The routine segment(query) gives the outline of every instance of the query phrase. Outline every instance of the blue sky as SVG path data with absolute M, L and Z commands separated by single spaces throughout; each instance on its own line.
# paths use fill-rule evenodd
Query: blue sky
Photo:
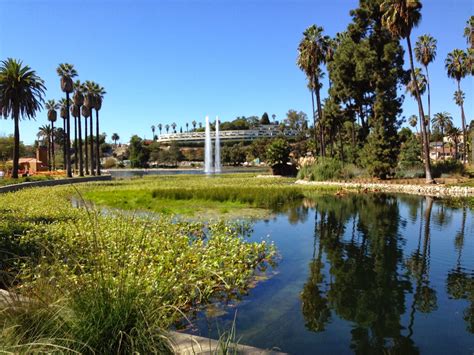
M 301 110 L 310 115 L 311 102 L 304 75 L 296 66 L 297 46 L 305 28 L 314 23 L 324 27 L 326 34 L 332 35 L 345 29 L 350 20 L 349 11 L 357 6 L 357 0 L 173 0 L 154 1 L 136 0 L 0 0 L 0 59 L 11 57 L 21 59 L 35 70 L 45 81 L 48 89 L 46 99 L 59 99 L 62 95 L 55 69 L 59 62 L 72 62 L 78 70 L 80 80 L 93 80 L 105 87 L 107 92 L 101 113 L 101 130 L 111 136 L 115 131 L 125 143 L 133 133 L 151 139 L 150 125 L 177 123 L 178 128 L 194 120 L 204 122 L 205 115 L 230 120 L 238 116 L 262 115 L 265 111 L 281 120 L 289 109 Z M 466 21 L 474 12 L 472 0 L 425 0 L 421 25 L 414 30 L 412 38 L 428 32 L 438 39 L 438 55 L 430 70 L 432 85 L 432 112 L 447 111 L 453 115 L 455 124 L 460 125 L 460 111 L 452 99 L 456 86 L 454 81 L 447 78 L 444 68 L 444 60 L 448 52 L 455 48 L 466 48 L 466 43 L 462 35 Z M 33 143 L 39 126 L 47 123 L 46 111 L 37 114 L 36 121 L 21 121 L 21 139 L 27 143 Z M 461 83 L 466 95 L 465 109 L 468 122 L 474 118 L 474 95 L 473 80 L 470 76 Z M 405 117 L 417 112 L 414 100 L 407 96 L 403 108 Z M 13 122 L 1 120 L 0 135 L 13 133 Z M 326 81 L 323 89 L 324 97 L 328 86 Z

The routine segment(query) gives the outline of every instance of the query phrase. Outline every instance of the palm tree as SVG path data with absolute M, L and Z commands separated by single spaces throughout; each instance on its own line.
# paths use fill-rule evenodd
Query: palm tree
M 22 61 L 10 58 L 1 62 L 0 69 L 0 104 L 3 116 L 11 116 L 14 122 L 14 144 L 12 177 L 18 179 L 20 138 L 19 123 L 21 117 L 30 119 L 36 117 L 36 111 L 41 110 L 44 101 L 43 96 L 46 89 L 44 85 L 44 81 L 27 65 L 23 65 Z
M 199 128 L 202 128 L 202 122 L 199 122 Z
M 462 133 L 462 131 L 458 128 L 453 125 L 452 124 L 449 128 L 448 126 L 447 134 L 449 138 L 453 141 L 454 145 L 454 153 L 455 159 L 458 159 L 458 153 L 459 137 Z
M 444 138 L 444 133 L 446 129 L 450 126 L 452 126 L 453 120 L 452 116 L 447 112 L 441 112 L 435 114 L 432 120 L 433 127 L 434 127 L 440 130 L 442 138 L 442 144 L 443 160 L 445 160 Z
M 167 134 L 168 134 L 170 126 L 168 125 L 170 124 L 166 124 L 165 127 Z
M 474 48 L 474 16 L 470 16 L 469 20 L 466 22 L 466 26 L 464 30 L 464 37 L 466 37 L 467 44 L 470 45 L 471 48 Z
M 74 92 L 73 100 L 74 104 L 72 112 L 76 122 L 77 122 L 78 134 L 78 143 L 76 138 L 75 146 L 75 150 L 76 162 L 77 162 L 79 156 L 79 175 L 84 177 L 84 166 L 82 144 L 82 138 L 81 115 L 81 107 L 84 103 L 83 86 L 78 79 L 74 84 L 75 94 Z
M 163 127 L 161 123 L 160 122 L 157 126 L 159 130 L 160 134 L 161 137 L 162 127 L 163 129 Z
M 380 7 L 382 15 L 382 23 L 393 36 L 400 38 L 406 38 L 411 69 L 412 78 L 416 78 L 410 35 L 412 28 L 417 26 L 421 18 L 421 12 L 422 4 L 417 0 L 384 0 Z M 425 116 L 421 99 L 421 96 L 416 79 L 415 84 L 416 99 L 417 99 L 419 111 L 419 119 L 421 123 L 422 131 L 425 172 L 427 183 L 434 183 L 431 173 L 431 166 L 429 152 L 429 144 L 426 123 L 424 119 Z
M 66 63 L 61 63 L 56 70 L 60 78 L 61 90 L 66 93 L 66 108 L 67 112 L 66 125 L 66 155 L 66 168 L 68 177 L 72 177 L 71 161 L 70 142 L 70 128 L 69 105 L 70 105 L 69 96 L 73 91 L 73 82 L 72 78 L 77 77 L 77 72 L 72 64 Z
M 196 129 L 196 125 L 197 123 L 194 119 L 191 123 L 193 127 L 193 131 L 194 130 Z
M 111 138 L 114 142 L 116 148 L 117 145 L 117 142 L 120 138 L 118 134 L 117 133 L 113 133 Z
M 415 75 L 418 88 L 420 94 L 423 95 L 426 90 L 427 86 L 427 78 L 423 73 L 421 69 L 422 68 L 415 68 Z M 416 94 L 415 81 L 414 81 L 412 76 L 411 76 L 409 81 L 406 85 L 406 92 L 416 99 Z
M 51 123 L 51 153 L 52 165 L 50 165 L 50 169 L 55 170 L 55 152 L 54 131 L 55 133 L 54 123 L 57 119 L 57 111 L 55 110 L 59 109 L 59 105 L 54 101 L 56 100 L 48 100 L 45 105 L 45 107 L 48 111 L 47 114 L 48 119 Z
M 275 122 L 276 115 L 274 114 L 272 114 L 273 123 L 274 122 Z
M 189 123 L 187 121 L 185 125 L 186 125 L 186 132 L 189 132 L 188 127 L 189 127 Z
M 90 171 L 91 175 L 95 175 L 94 147 L 93 134 L 93 110 L 95 106 L 94 83 L 87 80 L 84 84 L 85 91 L 85 95 L 84 106 L 88 108 L 89 113 L 88 117 L 89 117 L 90 128 L 89 129 L 90 135 L 89 139 L 90 145 Z M 87 135 L 86 140 L 87 142 Z
M 328 36 L 323 36 L 323 28 L 313 25 L 304 30 L 303 37 L 298 48 L 298 55 L 297 64 L 302 71 L 306 74 L 313 99 L 313 91 L 316 95 L 316 100 L 318 116 L 318 120 L 322 121 L 323 115 L 320 94 L 321 85 L 320 80 L 320 65 L 326 62 L 329 38 Z M 324 135 L 322 126 L 320 130 L 321 150 L 321 155 L 325 156 L 324 139 Z M 316 128 L 316 119 L 313 100 L 313 114 L 314 127 Z M 315 141 L 317 141 L 317 137 L 315 135 Z
M 428 115 L 430 121 L 431 119 L 431 113 L 430 90 L 430 81 L 429 76 L 428 65 L 433 62 L 436 56 L 437 46 L 437 40 L 431 36 L 426 34 L 419 37 L 414 49 L 416 58 L 418 62 L 422 64 L 425 68 L 426 74 L 426 78 L 428 93 Z M 428 132 L 430 131 L 430 127 L 428 125 Z
M 173 122 L 171 125 L 172 129 L 173 129 L 173 133 L 176 133 L 176 128 L 177 124 Z
M 155 129 L 156 129 L 154 125 L 151 126 L 152 134 L 152 139 L 154 142 L 155 138 Z
M 68 138 L 67 133 L 67 119 L 68 115 L 67 106 L 67 102 L 65 98 L 61 98 L 59 101 L 60 111 L 60 116 L 63 120 L 63 135 L 62 139 L 63 145 L 63 169 L 67 171 L 67 142 Z
M 460 106 L 461 110 L 462 125 L 464 146 L 464 161 L 468 158 L 467 143 L 467 132 L 465 115 L 463 105 L 464 101 L 460 85 L 461 79 L 465 77 L 468 73 L 467 63 L 468 61 L 467 55 L 464 51 L 459 49 L 455 49 L 447 55 L 445 62 L 445 67 L 447 71 L 448 77 L 454 78 L 457 83 L 458 91 L 457 89 L 458 94 L 455 94 L 456 103 Z
M 96 169 L 97 175 L 101 176 L 100 163 L 100 144 L 99 140 L 100 136 L 99 131 L 99 112 L 102 106 L 103 98 L 106 93 L 105 89 L 96 83 L 94 83 L 93 87 L 94 103 L 94 107 L 96 111 L 96 165 Z
M 411 115 L 408 120 L 409 124 L 412 128 L 416 128 L 417 134 L 418 132 L 418 131 L 416 127 L 418 122 L 418 117 L 415 115 Z
M 46 141 L 46 143 L 48 154 L 48 168 L 51 172 L 51 138 L 53 134 L 52 132 L 53 132 L 50 125 L 44 125 L 40 127 L 38 132 L 37 135 L 38 138 L 43 140 L 43 142 Z
M 87 120 L 91 115 L 91 110 L 84 104 L 82 107 L 82 116 L 84 117 L 85 121 L 85 127 L 84 134 L 85 140 L 84 138 L 85 147 L 84 145 L 85 151 L 85 174 L 89 176 L 89 163 L 88 154 L 89 156 L 88 149 L 88 141 L 87 136 L 88 132 L 87 125 Z

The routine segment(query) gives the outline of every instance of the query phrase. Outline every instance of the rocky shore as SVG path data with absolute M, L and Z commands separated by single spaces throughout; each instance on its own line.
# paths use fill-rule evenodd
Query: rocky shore
M 342 188 L 340 189 L 354 190 L 368 192 L 384 192 L 401 193 L 439 197 L 474 197 L 474 187 L 454 186 L 448 186 L 440 184 L 430 185 L 393 184 L 383 183 L 368 183 L 346 182 L 320 181 L 298 180 L 294 183 L 303 185 L 324 186 L 334 186 Z

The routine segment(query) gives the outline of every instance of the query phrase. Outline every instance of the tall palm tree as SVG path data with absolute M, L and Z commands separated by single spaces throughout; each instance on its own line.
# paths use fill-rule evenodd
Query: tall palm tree
M 168 134 L 170 126 L 168 125 L 170 124 L 166 124 L 165 127 L 167 134 Z
M 75 115 L 73 115 L 77 121 L 78 135 L 78 143 L 76 137 L 76 142 L 75 146 L 76 152 L 75 156 L 76 156 L 76 161 L 79 160 L 79 175 L 84 177 L 84 168 L 83 153 L 82 144 L 83 146 L 82 138 L 81 111 L 81 107 L 84 103 L 84 94 L 83 96 L 84 87 L 78 79 L 74 84 L 74 88 L 75 92 L 73 98 L 74 107 L 73 105 Z
M 453 125 L 453 119 L 451 115 L 447 112 L 441 112 L 435 114 L 432 120 L 433 127 L 439 129 L 442 137 L 442 144 L 443 160 L 445 160 L 444 138 L 444 134 L 447 128 Z
M 90 146 L 90 171 L 91 175 L 95 175 L 95 167 L 94 152 L 93 129 L 93 110 L 95 106 L 94 83 L 87 80 L 84 84 L 85 91 L 85 95 L 84 106 L 88 108 L 89 114 L 89 120 L 90 126 L 89 130 L 90 134 L 89 140 Z M 86 139 L 87 141 L 87 136 Z
M 462 92 L 460 84 L 462 78 L 463 78 L 468 74 L 468 70 L 467 66 L 468 58 L 467 54 L 463 50 L 455 49 L 447 55 L 445 62 L 445 68 L 446 68 L 448 77 L 456 79 L 458 91 L 457 98 L 462 98 Z M 466 121 L 463 104 L 464 103 L 464 99 L 458 99 L 456 103 L 460 106 L 461 110 L 462 125 L 464 146 L 464 160 L 465 162 L 468 156 L 467 145 L 467 134 Z M 455 96 L 456 99 L 456 93 Z
M 189 123 L 187 121 L 185 125 L 186 125 L 186 132 L 189 132 L 188 127 L 189 127 Z
M 382 15 L 382 23 L 393 36 L 400 38 L 406 38 L 410 63 L 412 78 L 416 78 L 413 57 L 412 47 L 410 38 L 411 30 L 416 27 L 421 19 L 421 11 L 422 5 L 419 0 L 384 0 L 380 7 Z M 426 123 L 424 119 L 425 116 L 421 99 L 421 95 L 416 80 L 414 80 L 416 96 L 419 110 L 419 119 L 421 123 L 423 143 L 424 161 L 426 180 L 427 183 L 433 183 L 434 181 L 432 177 L 429 150 L 429 143 Z
M 66 168 L 68 177 L 72 177 L 71 161 L 70 142 L 71 135 L 70 134 L 70 123 L 69 110 L 70 102 L 69 95 L 74 91 L 73 84 L 73 78 L 77 76 L 77 72 L 72 64 L 66 63 L 62 63 L 56 68 L 57 73 L 60 77 L 61 90 L 66 94 L 66 108 L 67 112 L 66 125 Z
M 88 138 L 87 120 L 91 115 L 91 110 L 84 104 L 82 107 L 82 115 L 84 118 L 85 126 L 84 135 L 85 139 L 84 140 L 85 160 L 85 174 L 89 176 L 89 165 L 88 140 L 87 136 Z
M 327 56 L 329 37 L 323 35 L 323 28 L 315 25 L 312 25 L 305 30 L 303 34 L 303 38 L 300 42 L 298 48 L 298 55 L 297 64 L 300 69 L 305 72 L 308 79 L 310 89 L 312 93 L 314 92 L 316 96 L 316 100 L 318 116 L 318 120 L 322 121 L 323 115 L 320 94 L 321 85 L 320 80 L 320 65 L 326 62 Z M 320 133 L 321 155 L 325 156 L 324 138 L 324 134 L 321 126 Z M 313 116 L 314 126 L 316 129 L 316 118 L 313 102 Z M 317 138 L 315 135 L 315 139 L 317 142 Z
M 199 128 L 202 128 L 202 122 L 199 122 L 198 126 L 199 124 Z
M 52 157 L 51 150 L 51 138 L 53 134 L 53 132 L 50 125 L 44 125 L 40 127 L 38 132 L 37 135 L 38 138 L 43 140 L 43 142 L 46 141 L 47 150 L 48 154 L 48 168 L 51 172 L 51 155 Z
M 117 142 L 120 138 L 118 134 L 117 133 L 113 133 L 111 138 L 114 142 L 116 148 L 117 146 Z
M 162 127 L 163 129 L 163 127 L 161 123 L 160 122 L 157 126 L 159 130 L 160 134 L 161 137 Z
M 419 37 L 414 49 L 416 58 L 418 62 L 424 66 L 426 72 L 426 76 L 428 100 L 428 115 L 430 121 L 431 119 L 431 113 L 430 90 L 430 81 L 429 76 L 428 65 L 433 62 L 436 56 L 437 46 L 437 40 L 431 36 L 426 34 Z M 428 134 L 431 128 L 428 125 Z
M 464 37 L 466 37 L 467 44 L 470 45 L 471 48 L 474 48 L 474 16 L 470 16 L 469 20 L 466 22 L 466 26 L 464 30 Z
M 197 123 L 194 119 L 191 123 L 193 127 L 193 131 L 194 130 L 196 129 L 196 125 Z
M 172 129 L 173 129 L 173 133 L 176 133 L 176 130 L 177 124 L 173 122 L 171 125 Z
M 408 120 L 409 124 L 412 128 L 416 128 L 416 130 L 418 134 L 418 129 L 416 127 L 418 122 L 418 117 L 415 115 L 411 115 Z
M 274 123 L 275 121 L 276 115 L 274 114 L 272 114 L 272 119 Z
M 48 121 L 52 122 L 51 123 L 51 159 L 52 159 L 51 164 L 52 162 L 50 169 L 55 170 L 55 150 L 54 131 L 55 133 L 54 123 L 57 119 L 57 111 L 55 110 L 59 109 L 59 105 L 54 101 L 56 100 L 48 100 L 45 105 L 45 108 L 48 110 L 47 115 Z
M 155 132 L 156 128 L 153 124 L 151 127 L 152 133 L 152 139 L 154 142 L 155 138 Z
M 60 116 L 63 120 L 63 132 L 62 130 L 63 135 L 62 139 L 63 145 L 63 170 L 67 170 L 67 159 L 68 161 L 67 152 L 67 142 L 68 138 L 67 133 L 67 120 L 68 114 L 67 105 L 67 101 L 64 97 L 59 100 L 60 112 Z
M 99 127 L 99 112 L 102 106 L 104 96 L 106 93 L 105 89 L 97 83 L 94 83 L 93 88 L 94 102 L 94 106 L 96 113 L 96 146 L 95 144 L 96 152 L 96 169 L 97 175 L 101 176 L 100 155 L 100 143 L 99 138 L 100 140 Z
M 14 144 L 12 177 L 18 179 L 20 138 L 19 123 L 21 117 L 30 119 L 36 117 L 36 111 L 40 111 L 44 102 L 43 96 L 46 89 L 44 85 L 44 81 L 27 65 L 23 65 L 22 61 L 10 58 L 1 62 L 0 69 L 0 104 L 3 116 L 11 116 L 14 122 Z

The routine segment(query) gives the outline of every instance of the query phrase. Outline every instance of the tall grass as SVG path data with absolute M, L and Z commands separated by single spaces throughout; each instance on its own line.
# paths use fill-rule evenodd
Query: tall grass
M 102 215 L 98 212 L 65 206 L 64 196 L 52 194 L 44 189 L 31 189 L 0 197 L 3 208 L 11 212 L 1 217 L 13 224 L 15 216 L 29 227 L 20 232 L 18 245 L 36 246 L 33 254 L 17 260 L 17 286 L 11 286 L 10 291 L 19 296 L 9 299 L 6 306 L 1 307 L 0 336 L 0 351 L 16 353 L 46 352 L 103 354 L 156 353 L 164 354 L 171 352 L 166 330 L 173 324 L 184 321 L 188 311 L 213 299 L 227 297 L 244 292 L 256 268 L 263 267 L 272 258 L 273 248 L 265 243 L 249 243 L 239 236 L 240 226 L 222 222 L 206 225 L 202 223 L 177 221 L 166 218 L 157 220 L 119 215 Z M 17 204 L 18 198 L 27 204 Z M 41 206 L 44 211 L 34 210 Z
M 207 188 L 168 188 L 154 189 L 152 192 L 152 197 L 155 198 L 181 200 L 191 200 L 191 199 L 216 201 L 223 202 L 227 201 L 236 202 L 247 204 L 257 207 L 270 208 L 286 203 L 302 199 L 304 196 L 302 190 L 296 187 L 291 187 L 281 188 L 277 186 L 260 187 L 236 186 L 214 186 Z

